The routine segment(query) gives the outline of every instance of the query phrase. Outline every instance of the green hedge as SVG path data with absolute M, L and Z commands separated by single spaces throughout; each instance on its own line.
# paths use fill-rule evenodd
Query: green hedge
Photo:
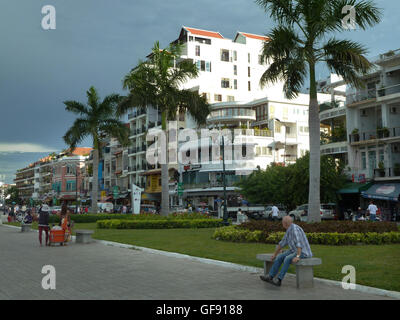
M 339 233 L 335 232 L 327 233 L 322 233 L 312 232 L 310 233 L 306 233 L 308 240 L 310 244 L 335 245 L 353 245 L 362 243 L 363 244 L 373 244 L 377 245 L 381 244 L 400 243 L 400 232 L 387 232 L 379 233 L 375 232 L 359 233 Z M 267 235 L 262 231 L 258 230 L 252 231 L 238 228 L 235 226 L 230 226 L 228 227 L 218 228 L 215 232 L 213 236 L 214 239 L 236 242 L 255 242 L 273 244 L 277 244 L 283 237 L 285 233 L 283 232 L 273 232 Z
M 316 223 L 296 222 L 304 231 L 306 233 L 360 233 L 375 232 L 379 233 L 399 231 L 396 222 L 383 222 L 361 221 L 321 221 L 323 222 Z M 243 223 L 237 228 L 253 231 L 257 230 L 262 231 L 266 234 L 274 232 L 285 232 L 281 222 L 275 222 L 263 220 L 255 220 Z
M 97 220 L 97 228 L 104 229 L 158 229 L 181 228 L 205 228 L 220 227 L 222 224 L 222 219 L 169 219 L 159 220 L 161 219 L 153 220 L 135 220 L 129 219 L 119 220 L 114 219 L 110 220 Z
M 179 219 L 186 220 L 211 219 L 211 218 L 202 214 L 196 213 L 192 213 L 178 214 L 174 213 L 167 216 L 167 217 L 155 214 L 72 214 L 70 219 L 77 223 L 91 223 L 96 222 L 99 220 L 123 219 L 124 220 L 168 220 L 172 219 L 175 220 Z M 49 218 L 49 223 L 59 223 L 60 219 L 57 215 L 51 215 Z

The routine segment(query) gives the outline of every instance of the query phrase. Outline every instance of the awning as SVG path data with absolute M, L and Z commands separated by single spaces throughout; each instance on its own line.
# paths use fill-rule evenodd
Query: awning
M 400 192 L 400 183 L 378 183 L 380 184 L 375 184 L 371 186 L 368 190 L 364 191 L 361 193 L 364 198 L 378 199 L 383 200 L 394 201 L 398 202 L 400 197 L 399 198 Z
M 350 183 L 346 184 L 343 188 L 338 191 L 339 194 L 348 194 L 359 193 L 366 190 L 373 185 L 371 182 L 367 182 L 369 183 Z

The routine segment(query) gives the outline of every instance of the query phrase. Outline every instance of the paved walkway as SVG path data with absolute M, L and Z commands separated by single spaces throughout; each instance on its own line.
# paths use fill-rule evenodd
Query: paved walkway
M 180 299 L 209 300 L 222 299 L 226 300 L 243 299 L 264 300 L 287 299 L 384 299 L 384 297 L 346 290 L 327 284 L 317 283 L 313 289 L 296 289 L 294 277 L 286 278 L 280 289 L 260 280 L 258 274 L 241 271 L 236 271 L 187 259 L 179 259 L 141 251 L 109 246 L 97 242 L 85 245 L 72 243 L 65 247 L 39 247 L 37 232 L 22 233 L 17 229 L 0 225 L 0 300 L 9 299 Z M 42 290 L 41 281 L 44 276 L 41 272 L 43 265 L 53 265 L 56 270 L 56 290 Z

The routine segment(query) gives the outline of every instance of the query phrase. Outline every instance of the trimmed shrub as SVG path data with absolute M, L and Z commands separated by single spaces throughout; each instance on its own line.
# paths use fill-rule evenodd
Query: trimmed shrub
M 396 222 L 382 222 L 360 221 L 357 222 L 353 221 L 323 221 L 318 223 L 294 222 L 298 225 L 307 233 L 361 233 L 374 232 L 378 233 L 391 232 L 399 231 Z M 267 234 L 274 232 L 285 232 L 281 222 L 276 222 L 261 220 L 256 221 L 251 221 L 243 223 L 237 227 L 241 229 L 247 229 L 251 231 L 259 230 Z
M 97 227 L 103 229 L 159 229 L 182 228 L 205 228 L 220 227 L 222 224 L 222 219 L 166 219 L 162 220 L 158 219 L 152 220 L 144 220 L 122 219 L 118 220 L 113 219 L 109 220 L 97 220 Z
M 356 233 L 340 233 L 336 232 L 324 233 L 310 232 L 312 233 L 306 233 L 308 240 L 310 244 L 333 245 L 345 245 L 368 244 L 372 244 L 376 245 L 394 243 L 400 243 L 400 232 L 384 232 L 380 233 L 376 232 Z M 252 231 L 239 228 L 239 226 L 231 226 L 227 227 L 218 228 L 215 232 L 213 236 L 214 239 L 236 242 L 255 242 L 272 244 L 276 244 L 281 241 L 285 233 L 286 232 L 272 232 L 269 234 L 265 234 L 265 232 L 258 230 Z
M 156 214 L 94 214 L 72 214 L 70 219 L 77 223 L 91 223 L 96 222 L 99 220 L 109 220 L 113 219 L 118 220 L 166 220 L 174 219 L 172 220 L 181 219 L 185 220 L 202 219 L 211 219 L 211 217 L 198 213 L 190 213 L 180 214 L 174 213 L 167 216 L 167 217 Z M 61 221 L 57 215 L 51 215 L 49 219 L 49 223 L 58 223 Z

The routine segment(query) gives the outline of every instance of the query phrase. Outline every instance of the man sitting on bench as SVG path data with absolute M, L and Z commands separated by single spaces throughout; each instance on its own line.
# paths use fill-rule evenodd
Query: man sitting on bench
M 259 276 L 262 280 L 278 286 L 280 286 L 283 279 L 291 263 L 297 263 L 302 258 L 312 258 L 312 253 L 307 238 L 302 228 L 295 224 L 290 216 L 285 216 L 282 221 L 282 224 L 286 231 L 285 235 L 278 245 L 275 252 L 272 257 L 273 264 L 271 268 L 268 276 Z M 288 245 L 290 249 L 278 255 L 278 254 L 284 246 Z M 277 275 L 282 263 L 283 266 L 276 282 L 272 279 Z

